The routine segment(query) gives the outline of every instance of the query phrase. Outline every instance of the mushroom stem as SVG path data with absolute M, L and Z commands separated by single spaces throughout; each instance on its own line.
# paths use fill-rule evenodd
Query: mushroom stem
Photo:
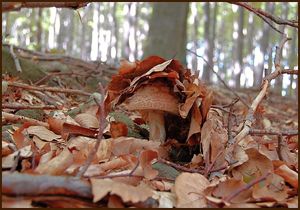
M 147 119 L 149 127 L 149 140 L 156 141 L 160 141 L 162 144 L 165 140 L 166 136 L 165 126 L 164 115 L 163 111 L 151 110 L 148 113 Z

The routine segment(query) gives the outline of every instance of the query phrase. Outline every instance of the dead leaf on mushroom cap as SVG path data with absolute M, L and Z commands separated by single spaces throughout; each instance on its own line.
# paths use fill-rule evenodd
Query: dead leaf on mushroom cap
M 95 115 L 93 115 L 86 113 L 83 113 L 76 115 L 75 120 L 80 126 L 87 128 L 99 128 L 99 122 Z
M 207 203 L 203 193 L 206 188 L 209 184 L 209 182 L 203 175 L 196 173 L 189 173 L 183 172 L 185 173 L 182 173 L 176 178 L 175 183 L 174 190 L 176 197 L 176 207 L 179 208 L 203 208 L 207 207 Z

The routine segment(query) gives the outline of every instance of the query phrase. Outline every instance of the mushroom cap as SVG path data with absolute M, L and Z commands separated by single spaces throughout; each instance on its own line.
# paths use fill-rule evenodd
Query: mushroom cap
M 178 107 L 178 101 L 177 97 L 173 94 L 171 92 L 169 88 L 165 85 L 161 83 L 156 83 L 149 85 L 149 84 L 141 87 L 136 91 L 135 91 L 133 96 L 132 96 L 126 101 L 128 102 L 127 106 L 128 110 L 158 110 L 168 112 L 177 115 L 179 114 Z

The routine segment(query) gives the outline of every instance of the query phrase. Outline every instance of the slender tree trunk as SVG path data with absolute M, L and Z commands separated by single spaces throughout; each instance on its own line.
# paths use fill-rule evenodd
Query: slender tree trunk
M 263 26 L 263 34 L 260 41 L 260 48 L 263 58 L 264 58 L 268 51 L 270 34 L 271 27 L 266 23 L 264 21 Z M 263 61 L 256 67 L 256 71 L 254 71 L 254 86 L 259 87 L 260 87 L 263 78 L 264 66 L 265 59 L 263 59 Z M 274 2 L 267 2 L 266 5 L 266 11 L 272 14 L 274 13 L 275 7 Z
M 100 43 L 101 33 L 102 31 L 100 18 L 102 10 L 101 12 L 101 8 L 103 4 L 104 3 L 100 2 L 98 4 L 98 24 L 97 22 L 98 34 L 97 40 L 98 46 L 98 60 L 101 60 L 101 41 Z M 115 2 L 114 5 L 116 4 Z
M 243 56 L 244 40 L 244 36 L 243 32 L 244 26 L 244 8 L 240 7 L 239 7 L 238 11 L 239 15 L 238 26 L 238 34 L 237 47 L 237 51 L 238 65 L 239 71 L 236 76 L 236 87 L 239 88 L 240 88 L 240 83 L 241 73 L 242 75 L 244 65 L 243 64 Z
M 36 37 L 37 43 L 36 41 L 37 46 L 36 44 L 36 49 L 37 51 L 41 51 L 42 43 L 42 19 L 43 21 L 42 16 L 43 10 L 42 8 L 38 8 L 37 22 L 37 34 L 36 32 L 37 39 Z
M 186 66 L 186 41 L 187 17 L 189 8 L 188 3 L 184 2 L 169 3 L 163 2 L 154 2 L 153 5 L 153 12 L 151 18 L 149 22 L 149 30 L 148 37 L 145 44 L 144 49 L 144 53 L 143 58 L 152 55 L 157 55 L 167 59 L 174 58 L 180 60 Z
M 275 80 L 275 92 L 280 95 L 281 95 L 281 93 L 283 89 L 283 75 L 279 75 Z M 283 10 L 283 14 L 284 13 L 282 18 L 285 19 L 289 18 L 288 17 L 288 14 L 289 8 L 287 4 L 284 4 Z M 286 25 L 282 25 L 280 28 L 280 31 L 284 32 Z M 283 37 L 282 35 L 280 39 L 284 38 Z
M 206 52 L 208 63 L 211 64 L 209 60 L 210 56 L 210 47 L 211 49 L 210 43 L 211 45 L 210 38 L 210 3 L 208 2 L 207 1 L 204 5 L 205 20 L 204 25 L 204 39 L 206 43 Z M 206 64 L 205 63 L 203 74 L 203 80 L 208 83 L 210 82 L 210 77 L 211 73 L 208 65 Z
M 289 50 L 289 56 L 288 63 L 290 68 L 293 69 L 297 64 L 297 56 L 296 46 L 298 46 L 297 43 L 297 30 L 295 29 L 293 29 L 292 40 L 290 44 L 291 44 Z M 287 95 L 292 96 L 293 96 L 294 92 L 292 86 L 295 80 L 294 77 L 294 75 L 290 75 L 290 79 L 289 92 L 288 90 L 289 94 Z M 298 88 L 299 87 L 296 87 L 296 91 Z M 297 78 L 296 81 L 298 80 Z
M 128 12 L 127 17 L 128 15 L 126 22 L 127 20 L 127 27 L 125 24 L 124 31 L 124 39 L 122 53 L 122 58 L 129 60 L 130 51 L 130 47 L 129 42 L 130 32 L 132 25 L 132 18 L 130 14 L 131 8 L 133 3 L 131 3 L 131 2 L 126 5 L 127 7 Z
M 197 52 L 198 46 L 198 31 L 199 23 L 198 10 L 197 5 L 199 4 L 196 2 L 192 2 L 194 3 L 191 3 L 193 19 L 193 37 L 192 36 L 193 44 L 193 51 L 196 52 Z M 197 71 L 198 69 L 198 57 L 196 55 L 192 55 L 192 70 Z
M 139 23 L 138 25 L 139 21 L 139 13 L 140 7 L 139 2 L 136 2 L 135 14 L 134 23 L 134 34 L 135 46 L 134 57 L 136 61 L 138 58 L 138 52 L 139 42 L 138 33 Z
M 119 28 L 118 20 L 116 15 L 117 13 L 117 7 L 118 3 L 116 2 L 114 2 L 113 9 L 113 15 L 114 31 L 115 43 L 114 43 L 116 54 L 115 59 L 114 57 L 114 62 L 117 63 L 119 56 Z
M 5 37 L 10 35 L 11 31 L 10 33 L 11 27 L 11 19 L 9 11 L 8 13 L 5 13 L 6 17 L 5 33 Z

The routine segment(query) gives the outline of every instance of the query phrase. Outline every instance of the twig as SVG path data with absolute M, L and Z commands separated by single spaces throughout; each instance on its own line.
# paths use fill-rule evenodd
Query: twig
M 264 78 L 262 88 L 260 92 L 257 96 L 252 103 L 247 115 L 246 118 L 245 122 L 243 123 L 243 127 L 242 129 L 233 140 L 233 142 L 229 142 L 229 146 L 231 144 L 238 144 L 245 136 L 249 134 L 252 124 L 254 121 L 254 114 L 258 106 L 267 93 L 267 89 L 271 80 L 275 79 L 276 77 L 282 73 L 281 70 L 280 61 L 281 57 L 281 53 L 284 43 L 288 40 L 290 39 L 285 36 L 284 37 L 279 46 L 276 50 L 275 61 L 274 59 L 275 65 L 275 71 L 268 75 Z
M 235 160 L 237 161 L 234 161 L 230 163 L 227 165 L 225 165 L 216 169 L 214 169 L 210 170 L 210 174 L 211 173 L 223 170 L 227 168 L 229 166 L 237 163 L 239 161 Z
M 61 176 L 39 175 L 30 174 L 12 173 L 2 173 L 2 193 L 6 195 L 23 196 L 28 196 L 51 195 L 59 195 L 74 196 L 86 198 L 92 198 L 92 192 L 90 182 L 71 177 Z
M 33 125 L 38 125 L 43 126 L 47 128 L 49 128 L 49 124 L 38 120 L 22 116 L 16 115 L 10 113 L 2 112 L 2 119 L 3 117 L 5 121 L 14 122 L 20 122 L 24 123 L 25 122 L 29 122 Z
M 59 109 L 58 107 L 49 105 L 28 105 L 16 104 L 12 104 L 4 103 L 6 104 L 2 104 L 2 109 L 13 109 L 17 110 L 24 109 L 35 109 L 50 110 L 54 110 Z
M 19 10 L 22 8 L 38 8 L 51 7 L 62 8 L 77 9 L 85 6 L 89 3 L 81 2 L 3 2 L 2 5 L 2 12 L 6 12 Z
M 71 75 L 85 76 L 89 76 L 85 74 L 83 74 L 72 72 L 57 72 L 55 73 L 51 73 L 46 75 L 46 76 L 34 83 L 34 85 L 40 85 L 45 81 L 54 76 L 58 76 Z
M 231 126 L 232 128 L 231 121 L 232 111 L 234 104 L 238 102 L 239 99 L 238 98 L 236 99 L 231 103 L 229 107 L 231 108 L 229 108 L 228 121 L 227 125 L 228 133 L 228 141 L 230 142 L 232 141 Z
M 264 175 L 253 180 L 247 184 L 238 189 L 228 196 L 224 198 L 224 202 L 227 203 L 228 203 L 234 198 L 242 192 L 250 188 L 256 184 L 266 179 L 271 173 L 269 172 Z
M 259 135 L 257 136 L 266 135 L 273 135 L 290 136 L 294 136 L 299 135 L 299 131 L 297 130 L 285 131 L 281 131 L 267 130 L 251 129 L 249 132 L 250 135 Z
M 290 74 L 299 75 L 299 71 L 294 69 L 285 69 L 281 70 L 281 73 L 284 74 Z
M 212 163 L 207 166 L 205 170 L 204 175 L 205 177 L 209 177 L 208 176 L 217 160 L 219 157 L 223 152 L 224 151 L 219 151 L 219 152 L 215 158 L 212 162 Z
M 103 137 L 103 132 L 105 128 L 106 124 L 106 120 L 104 100 L 105 92 L 103 87 L 101 83 L 99 83 L 100 93 L 103 96 L 102 99 L 101 103 L 99 104 L 100 114 L 99 125 L 100 123 L 99 131 L 97 137 L 97 141 L 91 152 L 90 152 L 86 161 L 82 167 L 79 171 L 76 176 L 81 178 L 86 171 L 94 158 L 94 157 L 97 152 Z
M 80 90 L 68 89 L 59 88 L 51 87 L 38 87 L 25 84 L 14 82 L 8 81 L 8 86 L 20 88 L 25 89 L 41 91 L 57 92 L 64 93 L 76 94 L 81 95 L 90 96 L 91 94 Z
M 279 160 L 281 160 L 282 162 L 283 159 L 281 151 L 281 149 L 283 137 L 282 135 L 278 135 L 278 139 L 277 152 Z
M 20 62 L 13 50 L 13 45 L 10 45 L 10 52 L 13 58 L 16 68 L 16 69 L 18 72 L 22 72 L 22 71 L 21 67 Z
M 249 107 L 248 105 L 232 88 L 231 89 L 221 77 L 213 68 L 203 56 L 201 56 L 194 52 L 188 49 L 185 49 L 189 52 L 197 56 L 198 57 L 202 58 L 207 65 L 208 65 L 209 69 L 211 69 L 211 70 L 223 84 L 226 88 L 232 92 L 248 109 Z
M 176 164 L 161 158 L 160 159 L 159 157 L 158 162 L 160 162 L 173 167 L 176 169 L 177 169 L 181 171 L 194 173 L 198 173 L 203 174 L 204 172 L 204 170 L 198 169 L 192 169 Z
M 277 24 L 282 25 L 288 25 L 295 28 L 298 28 L 298 21 L 285 20 L 275 16 L 263 10 L 256 8 L 255 8 L 251 6 L 247 3 L 241 2 L 229 2 L 240 6 L 241 6 L 250 11 L 255 13 L 256 14 L 260 17 L 263 18 L 263 17 L 267 18 L 271 20 Z

